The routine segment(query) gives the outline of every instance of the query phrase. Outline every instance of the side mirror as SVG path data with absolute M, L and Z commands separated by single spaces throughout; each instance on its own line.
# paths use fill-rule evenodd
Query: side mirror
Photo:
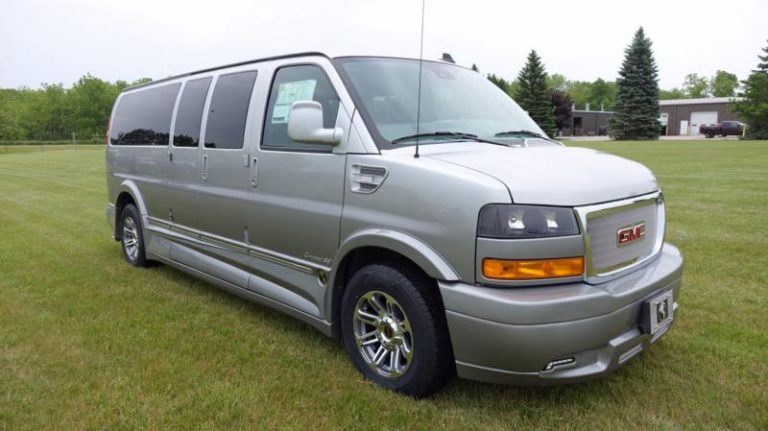
M 306 143 L 313 143 L 333 145 L 340 143 L 343 132 L 341 128 L 323 128 L 323 109 L 321 103 L 314 101 L 297 101 L 292 104 L 289 111 L 287 130 L 289 137 L 294 141 Z

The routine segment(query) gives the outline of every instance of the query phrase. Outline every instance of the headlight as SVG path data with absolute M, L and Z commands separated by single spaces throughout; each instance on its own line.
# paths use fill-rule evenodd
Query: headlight
M 573 208 L 520 205 L 494 204 L 483 207 L 479 214 L 478 236 L 489 238 L 518 239 L 578 235 L 579 231 Z

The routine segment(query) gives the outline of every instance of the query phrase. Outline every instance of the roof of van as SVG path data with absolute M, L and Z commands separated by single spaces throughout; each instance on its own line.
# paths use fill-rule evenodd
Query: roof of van
M 297 53 L 273 56 L 255 59 L 202 69 L 191 72 L 175 75 L 145 83 L 124 87 L 123 92 L 136 89 L 154 85 L 160 83 L 195 75 L 228 68 L 268 61 L 298 57 L 315 56 L 321 56 L 329 59 L 333 58 L 324 53 L 317 51 L 298 52 Z M 353 57 L 370 57 L 393 58 L 399 58 L 406 59 L 406 57 L 386 56 L 358 55 L 342 55 L 334 58 Z M 425 59 L 422 60 L 426 62 L 442 63 L 445 62 L 441 60 Z M 456 64 L 454 63 L 455 66 L 464 67 Z
M 319 52 L 301 52 L 291 54 L 267 57 L 234 63 L 213 67 L 198 70 L 191 72 L 175 75 L 141 84 L 125 87 L 122 91 L 126 91 L 153 85 L 164 82 L 180 78 L 227 68 L 267 61 L 306 56 L 320 56 L 329 58 L 326 54 Z

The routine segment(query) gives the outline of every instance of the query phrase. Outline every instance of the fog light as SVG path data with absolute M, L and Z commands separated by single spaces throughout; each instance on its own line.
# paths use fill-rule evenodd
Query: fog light
M 554 360 L 548 363 L 543 370 L 544 371 L 550 371 L 557 367 L 558 367 L 574 363 L 576 358 L 570 357 L 569 358 L 565 358 L 556 360 Z
M 524 280 L 569 277 L 582 275 L 584 271 L 584 256 L 576 257 L 552 259 L 522 260 L 507 260 L 487 258 L 483 260 L 483 275 L 487 278 L 491 279 L 514 280 Z

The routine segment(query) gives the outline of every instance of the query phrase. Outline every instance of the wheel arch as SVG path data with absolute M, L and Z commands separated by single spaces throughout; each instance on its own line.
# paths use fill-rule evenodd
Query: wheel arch
M 327 284 L 330 288 L 327 293 L 326 302 L 326 316 L 332 324 L 332 334 L 339 335 L 338 319 L 342 296 L 348 280 L 356 270 L 370 263 L 398 260 L 403 260 L 417 269 L 426 277 L 433 280 L 439 280 L 458 281 L 459 277 L 456 272 L 439 253 L 413 236 L 401 232 L 381 229 L 372 229 L 358 232 L 350 236 L 341 246 L 334 259 L 335 264 L 329 276 Z M 435 292 L 439 297 L 439 292 L 435 283 Z
M 128 204 L 131 203 L 135 205 L 139 211 L 139 215 L 143 217 L 147 214 L 146 207 L 136 184 L 130 181 L 123 181 L 120 186 L 115 203 L 115 227 L 114 238 L 117 240 L 121 240 L 120 219 L 123 208 Z

